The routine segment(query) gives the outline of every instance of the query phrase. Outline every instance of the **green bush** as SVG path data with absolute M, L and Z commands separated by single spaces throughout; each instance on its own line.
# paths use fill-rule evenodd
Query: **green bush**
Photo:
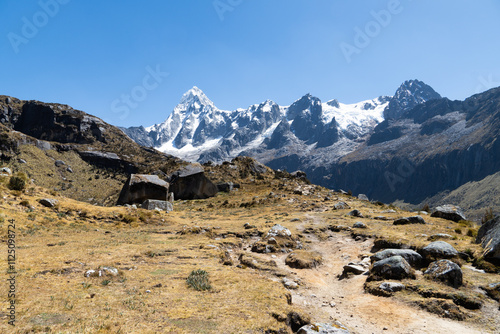
M 9 189 L 14 190 L 21 191 L 25 189 L 27 184 L 28 178 L 26 174 L 22 172 L 18 172 L 17 174 L 10 177 L 9 184 Z
M 188 285 L 196 290 L 201 291 L 208 290 L 212 289 L 209 280 L 208 273 L 204 270 L 199 269 L 197 270 L 193 270 L 188 277 L 186 281 Z

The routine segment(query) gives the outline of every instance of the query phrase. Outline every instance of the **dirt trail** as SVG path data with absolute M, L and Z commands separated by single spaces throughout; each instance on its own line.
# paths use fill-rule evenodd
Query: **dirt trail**
M 362 275 L 347 279 L 339 280 L 337 276 L 341 274 L 344 266 L 351 261 L 359 261 L 361 254 L 368 254 L 373 244 L 370 239 L 362 242 L 356 241 L 340 233 L 332 235 L 327 241 L 319 241 L 312 235 L 306 236 L 311 240 L 310 247 L 323 255 L 324 263 L 316 269 L 298 269 L 292 270 L 284 264 L 286 254 L 275 259 L 280 268 L 291 273 L 290 277 L 300 280 L 301 284 L 298 290 L 291 290 L 293 303 L 305 307 L 315 322 L 330 322 L 338 320 L 350 329 L 352 333 L 364 334 L 369 333 L 395 333 L 399 334 L 418 333 L 448 334 L 453 333 L 489 333 L 481 329 L 476 328 L 471 324 L 448 320 L 390 298 L 378 297 L 364 292 L 363 287 L 366 277 Z M 334 306 L 329 305 L 333 302 Z

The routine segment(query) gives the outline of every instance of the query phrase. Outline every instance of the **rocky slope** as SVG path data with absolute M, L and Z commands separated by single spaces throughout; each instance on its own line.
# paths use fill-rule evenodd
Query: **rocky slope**
M 108 124 L 96 117 L 62 104 L 25 101 L 6 96 L 0 96 L 0 140 L 2 165 L 17 171 L 24 172 L 39 185 L 73 198 L 99 204 L 114 204 L 125 179 L 130 173 L 143 172 L 169 173 L 185 163 L 178 159 L 152 149 L 140 146 L 129 138 L 118 128 Z

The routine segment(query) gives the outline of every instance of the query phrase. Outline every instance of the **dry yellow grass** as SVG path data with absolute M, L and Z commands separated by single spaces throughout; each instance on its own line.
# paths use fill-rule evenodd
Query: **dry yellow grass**
M 307 312 L 297 305 L 288 303 L 289 293 L 277 277 L 283 274 L 279 269 L 262 271 L 250 268 L 222 265 L 221 254 L 227 250 L 235 262 L 239 254 L 249 251 L 249 244 L 257 239 L 252 232 L 266 233 L 273 224 L 282 224 L 300 238 L 304 228 L 311 227 L 314 233 L 328 235 L 330 226 L 342 225 L 350 227 L 355 221 L 364 221 L 368 226 L 362 234 L 387 238 L 391 241 L 402 241 L 418 248 L 429 242 L 422 234 L 449 233 L 457 238 L 450 242 L 460 251 L 467 249 L 478 252 L 478 248 L 467 235 L 453 233 L 457 224 L 424 216 L 428 225 L 393 226 L 391 222 L 372 218 L 383 215 L 392 218 L 411 215 L 407 212 L 381 213 L 388 209 L 309 185 L 308 196 L 293 194 L 300 182 L 277 180 L 267 177 L 261 180 L 244 179 L 240 190 L 227 194 L 222 193 L 211 199 L 176 202 L 172 213 L 167 213 L 120 207 L 99 207 L 53 194 L 42 188 L 31 186 L 23 193 L 10 192 L 5 186 L 0 186 L 3 197 L 0 202 L 2 253 L 6 251 L 7 219 L 15 219 L 17 252 L 17 320 L 15 329 L 9 327 L 5 310 L 0 313 L 0 332 L 107 333 L 262 333 L 266 330 L 290 329 L 282 321 L 290 311 Z M 212 289 L 208 291 L 196 291 L 186 285 L 186 278 L 195 268 L 208 271 Z M 84 277 L 85 271 L 110 266 L 121 270 L 117 277 Z M 331 210 L 332 206 L 341 199 L 364 214 L 365 218 L 346 217 L 347 210 Z M 55 209 L 42 207 L 36 200 L 46 197 L 55 198 L 60 202 Z M 6 285 L 2 285 L 0 303 L 7 305 Z M 7 266 L 5 252 L 0 264 L 3 272 Z M 270 254 L 254 254 L 258 257 L 270 259 Z M 246 229 L 244 223 L 252 224 L 254 228 Z M 323 200 L 330 192 L 331 200 Z

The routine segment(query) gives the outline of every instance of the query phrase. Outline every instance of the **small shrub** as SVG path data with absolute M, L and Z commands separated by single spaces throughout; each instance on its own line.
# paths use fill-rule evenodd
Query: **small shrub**
M 474 239 L 477 235 L 477 230 L 475 229 L 470 228 L 469 230 L 468 228 L 467 235 L 467 236 L 472 237 L 474 237 Z
M 18 172 L 17 174 L 10 177 L 9 184 L 9 189 L 19 191 L 23 191 L 26 187 L 26 183 L 27 185 L 28 178 L 26 174 L 22 172 Z
M 494 216 L 492 208 L 487 208 L 489 209 L 486 209 L 485 213 L 481 220 L 481 224 L 483 224 L 490 220 L 494 218 Z
M 188 285 L 196 290 L 201 291 L 210 290 L 211 286 L 209 280 L 208 273 L 204 270 L 199 269 L 191 272 L 186 281 Z
M 459 234 L 462 234 L 462 230 L 459 228 L 455 228 L 454 232 L 455 230 L 455 233 Z
M 122 219 L 122 221 L 129 224 L 132 223 L 137 222 L 138 218 L 130 215 L 124 215 Z
M 421 209 L 420 211 L 430 212 L 430 208 L 428 204 L 424 204 Z

